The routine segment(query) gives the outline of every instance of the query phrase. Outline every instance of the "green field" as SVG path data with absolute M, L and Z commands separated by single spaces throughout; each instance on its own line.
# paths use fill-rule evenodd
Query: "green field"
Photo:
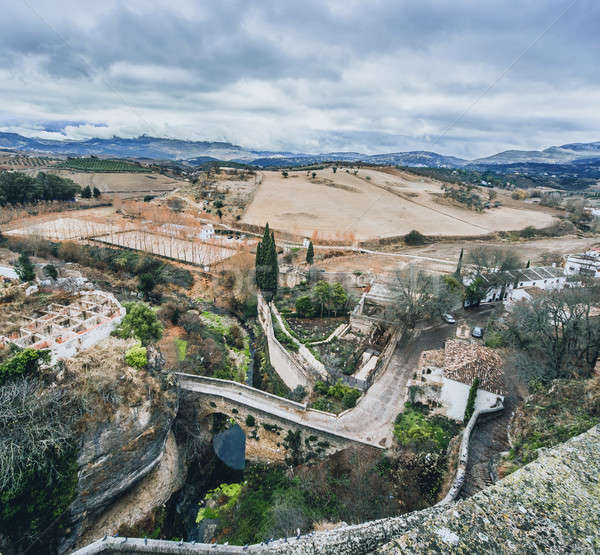
M 122 160 L 114 159 L 82 158 L 70 158 L 57 167 L 60 167 L 82 171 L 103 172 L 149 172 L 150 170 L 134 163 Z

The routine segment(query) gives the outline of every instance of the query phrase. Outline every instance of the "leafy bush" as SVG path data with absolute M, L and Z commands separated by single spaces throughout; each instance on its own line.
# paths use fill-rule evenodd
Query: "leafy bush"
M 116 335 L 125 339 L 133 336 L 140 340 L 143 346 L 159 340 L 162 337 L 163 327 L 156 314 L 149 306 L 141 302 L 129 302 L 124 304 L 127 313 L 118 327 L 115 332 Z
M 476 376 L 473 381 L 469 391 L 467 402 L 464 415 L 464 420 L 465 424 L 469 421 L 472 416 L 474 412 L 475 403 L 479 384 L 479 378 Z
M 503 335 L 498 331 L 494 330 L 492 331 L 486 332 L 485 346 L 491 348 L 501 348 L 507 345 Z
M 51 264 L 46 264 L 43 268 L 44 275 L 54 280 L 56 280 L 58 276 L 58 274 L 57 270 L 55 266 Z
M 256 425 L 256 421 L 255 417 L 249 414 L 246 418 L 245 421 L 247 427 L 253 427 Z
M 299 347 L 296 342 L 287 335 L 283 331 L 275 321 L 273 327 L 276 339 L 288 350 L 295 352 L 299 352 Z
M 354 388 L 349 388 L 344 394 L 342 398 L 342 402 L 344 409 L 349 409 L 355 407 L 357 401 L 361 394 L 359 390 Z
M 413 230 L 404 236 L 404 241 L 406 245 L 412 246 L 423 245 L 427 243 L 426 237 L 416 230 Z
M 332 412 L 334 411 L 334 407 L 333 403 L 329 400 L 325 398 L 319 398 L 312 404 L 312 408 L 323 411 L 328 412 Z
M 406 402 L 404 411 L 397 416 L 394 428 L 394 434 L 400 445 L 405 446 L 413 444 L 418 447 L 424 447 L 429 444 L 440 450 L 445 450 L 455 431 L 456 425 L 447 418 L 440 416 L 428 416 L 428 411 L 426 407 Z
M 300 317 L 309 317 L 313 316 L 315 312 L 313 306 L 312 299 L 308 295 L 304 295 L 297 298 L 295 304 L 296 311 Z
M 147 348 L 140 346 L 134 346 L 129 349 L 125 354 L 125 360 L 128 365 L 132 367 L 141 368 L 145 367 L 148 363 L 147 356 Z
M 21 281 L 25 282 L 29 282 L 35 280 L 35 268 L 26 252 L 22 252 L 17 261 L 14 265 L 16 273 Z
M 40 350 L 29 348 L 17 353 L 0 365 L 0 386 L 8 381 L 22 375 L 27 375 L 35 373 L 39 370 L 39 366 L 41 362 L 49 363 L 51 356 L 49 350 Z
M 216 508 L 204 507 L 197 512 L 196 523 L 200 523 L 204 518 L 212 519 L 216 519 L 220 518 L 221 514 L 231 509 L 235 504 L 242 490 L 242 484 L 234 483 L 229 485 L 225 483 L 210 491 L 204 496 L 204 502 L 214 501 L 218 504 Z

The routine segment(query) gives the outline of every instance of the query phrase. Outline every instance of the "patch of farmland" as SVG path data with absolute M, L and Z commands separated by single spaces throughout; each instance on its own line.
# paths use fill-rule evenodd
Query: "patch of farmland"
M 231 257 L 238 253 L 233 249 L 198 241 L 193 241 L 141 231 L 126 231 L 94 238 L 98 241 L 174 259 L 193 264 L 204 266 L 209 266 Z
M 58 218 L 47 221 L 35 223 L 10 230 L 5 232 L 6 235 L 15 235 L 39 237 L 51 240 L 58 240 L 79 239 L 96 235 L 109 233 L 113 231 L 113 227 L 109 225 L 92 221 L 73 218 Z
M 381 237 L 403 235 L 415 229 L 426 235 L 482 235 L 496 231 L 518 230 L 528 226 L 545 227 L 554 222 L 551 214 L 522 207 L 501 207 L 479 212 L 457 206 L 441 205 L 438 198 L 442 192 L 439 183 L 425 178 L 412 179 L 407 173 L 363 169 L 347 172 L 342 167 L 334 174 L 331 168 L 316 171 L 315 179 L 304 171 L 290 171 L 287 178 L 275 171 L 263 171 L 263 179 L 242 219 L 245 223 L 263 225 L 268 221 L 272 228 L 307 236 L 317 232 L 321 237 L 334 239 L 351 232 L 360 240 Z
M 114 195 L 125 198 L 146 195 L 171 191 L 181 186 L 184 182 L 172 178 L 158 173 L 126 172 L 79 172 L 67 170 L 56 170 L 52 172 L 64 177 L 71 179 L 83 187 L 89 186 L 91 188 L 96 187 L 103 193 Z

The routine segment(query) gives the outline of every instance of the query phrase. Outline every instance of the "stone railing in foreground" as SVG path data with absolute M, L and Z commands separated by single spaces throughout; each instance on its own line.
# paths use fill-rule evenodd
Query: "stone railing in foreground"
M 114 538 L 100 540 L 78 551 L 77 555 L 104 553 L 224 554 L 261 553 L 360 555 L 373 552 L 390 554 L 419 553 L 566 553 L 592 554 L 600 552 L 600 426 L 596 426 L 587 432 L 551 449 L 543 450 L 538 459 L 471 497 L 449 505 L 441 505 L 400 516 L 274 542 L 244 547 L 170 542 L 166 541 Z

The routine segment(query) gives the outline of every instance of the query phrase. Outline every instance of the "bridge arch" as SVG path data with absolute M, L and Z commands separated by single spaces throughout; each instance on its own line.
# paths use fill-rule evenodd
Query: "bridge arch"
M 253 461 L 266 461 L 292 463 L 305 462 L 335 453 L 355 443 L 365 444 L 365 442 L 336 432 L 337 418 L 333 415 L 308 409 L 306 405 L 292 401 L 234 382 L 186 374 L 178 374 L 179 386 L 185 393 L 181 402 L 192 403 L 196 418 L 206 420 L 213 414 L 223 414 L 237 423 L 246 435 L 246 459 Z M 381 448 L 376 445 L 366 443 L 375 448 Z

